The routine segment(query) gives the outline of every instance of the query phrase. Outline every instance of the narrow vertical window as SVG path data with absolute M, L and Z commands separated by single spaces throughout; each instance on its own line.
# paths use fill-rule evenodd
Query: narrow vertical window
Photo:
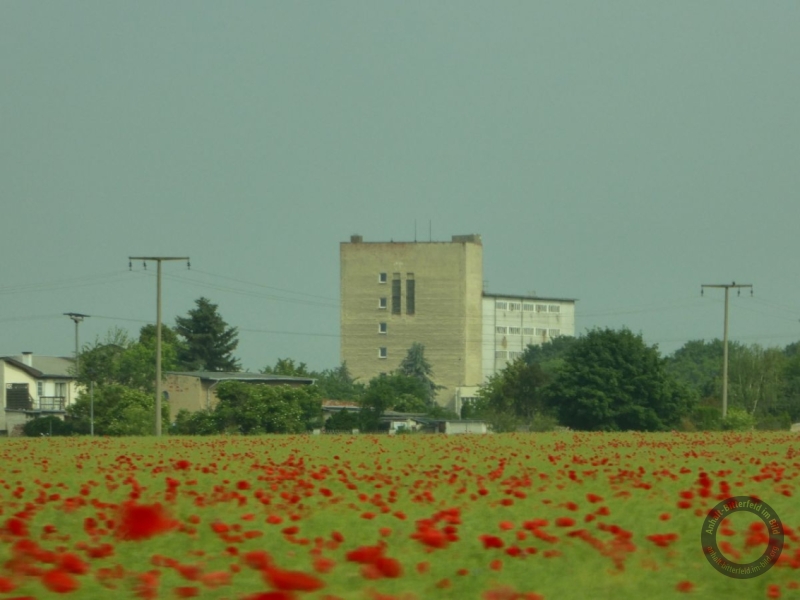
M 415 315 L 415 281 L 413 273 L 407 273 L 406 288 L 406 314 L 411 315 Z
M 388 330 L 387 328 L 387 324 L 386 322 L 383 322 L 379 323 L 379 328 L 378 332 L 381 334 L 386 334 Z
M 400 273 L 394 273 L 393 277 L 392 286 L 392 303 L 391 310 L 392 314 L 401 314 L 401 286 Z
M 387 274 L 388 273 L 383 272 L 379 273 L 379 283 L 387 283 Z
M 378 357 L 382 359 L 384 359 L 388 357 L 388 352 L 386 347 L 379 347 Z

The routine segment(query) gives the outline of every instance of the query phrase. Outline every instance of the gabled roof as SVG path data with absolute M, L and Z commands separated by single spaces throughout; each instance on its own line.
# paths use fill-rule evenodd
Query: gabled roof
M 313 384 L 316 380 L 311 378 L 244 372 L 225 372 L 203 371 L 195 371 L 191 372 L 169 372 L 166 374 L 195 377 L 205 381 L 239 381 L 259 383 L 281 383 L 279 382 Z
M 32 356 L 32 366 L 26 365 L 23 361 L 23 356 L 14 356 L 0 357 L 0 359 L 11 365 L 36 378 L 41 379 L 55 378 L 62 379 L 75 379 L 75 376 L 71 372 L 74 366 L 74 359 L 66 357 L 39 356 L 35 355 Z

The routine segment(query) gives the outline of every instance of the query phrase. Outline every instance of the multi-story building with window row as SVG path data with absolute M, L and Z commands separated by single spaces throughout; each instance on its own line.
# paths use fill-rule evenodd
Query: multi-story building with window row
M 479 235 L 453 236 L 450 242 L 364 242 L 360 235 L 340 244 L 341 310 L 341 357 L 354 375 L 364 381 L 396 369 L 414 342 L 424 343 L 426 359 L 433 365 L 435 382 L 444 387 L 436 397 L 440 404 L 458 410 L 463 398 L 473 396 L 475 389 L 493 373 L 500 370 L 530 343 L 542 343 L 559 335 L 574 335 L 575 323 L 574 300 L 488 294 L 483 291 L 483 246 Z

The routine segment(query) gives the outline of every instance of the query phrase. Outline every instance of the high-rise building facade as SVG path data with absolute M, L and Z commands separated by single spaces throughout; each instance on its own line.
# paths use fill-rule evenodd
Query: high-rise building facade
M 341 356 L 354 376 L 365 382 L 381 373 L 388 373 L 396 370 L 414 342 L 425 345 L 425 356 L 434 369 L 434 381 L 444 387 L 438 392 L 437 401 L 444 406 L 453 405 L 457 387 L 478 385 L 482 378 L 481 354 L 482 334 L 481 325 L 483 268 L 482 245 L 479 235 L 452 236 L 451 242 L 364 242 L 360 235 L 340 244 L 341 310 Z
M 364 242 L 361 236 L 353 235 L 351 240 L 340 244 L 341 321 L 341 356 L 354 376 L 365 382 L 382 373 L 389 373 L 397 369 L 414 342 L 425 345 L 425 356 L 434 369 L 434 381 L 443 387 L 436 396 L 439 404 L 459 412 L 463 400 L 474 396 L 478 386 L 523 352 L 526 345 L 542 343 L 561 335 L 575 335 L 575 300 L 567 299 L 489 294 L 483 291 L 483 246 L 479 235 L 453 236 L 450 242 Z

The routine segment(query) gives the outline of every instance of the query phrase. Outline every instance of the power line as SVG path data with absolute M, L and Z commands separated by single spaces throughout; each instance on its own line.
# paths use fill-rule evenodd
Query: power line
M 231 277 L 212 273 L 202 270 L 194 269 L 194 272 L 201 273 L 211 276 L 236 282 L 263 288 L 270 289 L 287 293 L 321 299 L 336 302 L 339 300 L 329 297 L 302 292 L 271 286 Z

